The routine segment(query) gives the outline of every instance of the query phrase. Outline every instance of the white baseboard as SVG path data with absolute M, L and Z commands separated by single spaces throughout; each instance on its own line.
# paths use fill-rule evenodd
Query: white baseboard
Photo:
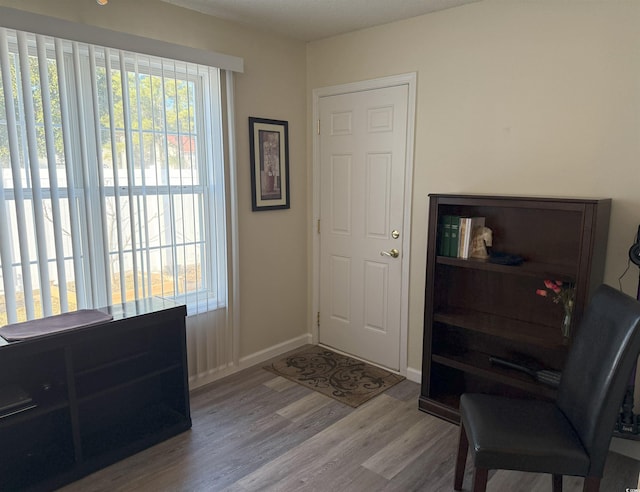
M 311 334 L 305 334 L 295 338 L 249 355 L 244 357 L 240 358 L 238 366 L 230 365 L 220 368 L 216 368 L 189 379 L 189 389 L 192 390 L 213 382 L 242 370 L 261 363 L 302 346 L 313 343 L 313 338 Z M 421 370 L 411 368 L 407 368 L 406 378 L 411 382 L 421 383 Z
M 312 338 L 310 334 L 303 335 L 247 356 L 240 358 L 238 366 L 232 364 L 222 367 L 212 369 L 189 378 L 189 389 L 194 390 L 242 370 L 261 363 L 304 345 L 312 343 Z
M 412 382 L 421 383 L 421 370 L 416 369 L 408 367 L 407 370 L 406 378 Z
M 276 345 L 247 356 L 239 358 L 239 371 L 258 364 L 304 345 L 313 343 L 311 334 L 305 334 L 298 337 Z

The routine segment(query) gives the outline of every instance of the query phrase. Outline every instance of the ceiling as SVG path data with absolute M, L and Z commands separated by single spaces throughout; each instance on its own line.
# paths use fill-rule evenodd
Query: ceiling
M 221 18 L 261 28 L 304 41 L 312 41 L 348 32 L 421 15 L 481 0 L 161 0 L 169 3 Z

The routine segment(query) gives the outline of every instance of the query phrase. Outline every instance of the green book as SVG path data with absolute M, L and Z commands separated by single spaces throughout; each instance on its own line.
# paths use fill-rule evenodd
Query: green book
M 446 216 L 441 216 L 439 220 L 438 226 L 437 249 L 437 255 L 442 256 L 446 255 L 448 250 L 448 242 L 444 232 L 448 229 L 445 226 Z M 450 227 L 448 230 L 449 237 L 450 235 Z
M 444 215 L 440 217 L 440 222 L 439 226 L 440 232 L 438 246 L 438 254 L 442 256 L 457 256 L 458 244 L 459 216 L 449 215 Z
M 448 256 L 449 254 L 451 235 L 451 215 L 443 215 L 440 219 L 441 235 L 439 252 L 438 253 L 442 256 Z
M 458 257 L 459 237 L 459 232 L 460 216 L 450 216 L 451 227 L 450 228 L 450 240 L 449 245 L 448 256 L 453 257 Z

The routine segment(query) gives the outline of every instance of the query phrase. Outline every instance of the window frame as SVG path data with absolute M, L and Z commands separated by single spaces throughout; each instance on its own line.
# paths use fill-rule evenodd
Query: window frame
M 115 272 L 110 269 L 110 257 L 124 252 L 108 248 L 105 227 L 105 200 L 121 195 L 138 200 L 154 197 L 159 201 L 176 196 L 190 196 L 201 204 L 194 209 L 200 214 L 196 221 L 201 230 L 201 239 L 194 243 L 200 245 L 205 285 L 198 290 L 179 293 L 164 296 L 186 304 L 192 314 L 227 306 L 226 242 L 226 211 L 222 119 L 221 74 L 219 69 L 197 66 L 189 62 L 160 59 L 156 56 L 126 52 L 124 57 L 120 51 L 118 65 L 112 63 L 117 54 L 109 47 L 95 47 L 103 53 L 102 69 L 109 69 L 103 59 L 110 58 L 111 69 L 138 76 L 140 59 L 147 59 L 148 76 L 159 76 L 167 80 L 165 61 L 175 67 L 169 74 L 175 81 L 184 80 L 194 85 L 193 96 L 201 107 L 194 116 L 197 132 L 189 131 L 187 136 L 196 140 L 195 149 L 199 180 L 198 184 L 184 185 L 143 185 L 125 186 L 117 184 L 107 185 L 99 150 L 109 143 L 98 146 L 95 128 L 81 122 L 96 122 L 94 101 L 78 101 L 78 95 L 93 94 L 92 84 L 97 75 L 85 73 L 99 57 L 91 57 L 93 46 L 82 46 L 82 54 L 77 50 L 78 42 L 54 39 L 55 47 L 64 46 L 64 68 L 67 82 L 69 129 L 74 132 L 85 132 L 86 141 L 79 147 L 74 145 L 70 153 L 62 156 L 74 176 L 84 176 L 81 184 L 78 179 L 57 188 L 56 192 L 60 200 L 75 201 L 81 230 L 82 272 L 75 271 L 74 280 L 78 291 L 78 276 L 84 276 L 84 285 L 105 286 L 102 292 L 93 292 L 92 299 L 78 300 L 78 307 L 111 304 L 111 291 L 107 288 Z M 91 221 L 91 204 L 101 203 L 101 221 Z M 147 244 L 142 248 L 139 244 L 135 255 L 146 255 L 151 250 L 165 248 L 162 244 L 156 248 Z M 24 101 L 18 89 L 19 121 L 21 127 L 26 120 L 20 113 L 24 110 Z M 56 61 L 56 51 L 49 48 L 51 39 L 47 38 L 46 61 Z M 29 160 L 22 155 L 19 165 L 29 180 Z M 14 188 L 4 188 L 4 200 L 15 200 Z M 43 199 L 52 198 L 51 186 L 41 189 Z M 29 37 L 29 56 L 35 56 L 36 47 L 32 43 L 35 37 Z M 152 131 L 154 138 L 173 134 L 167 130 Z M 23 190 L 23 199 L 34 204 L 29 188 Z M 75 56 L 74 63 L 80 61 L 81 67 L 75 71 L 68 62 Z M 54 251 L 53 256 L 48 253 L 47 265 L 58 260 Z M 174 249 L 185 244 L 174 241 L 170 247 Z M 138 65 L 128 63 L 126 56 L 133 57 Z M 17 47 L 10 44 L 10 53 L 17 53 Z M 77 79 L 78 70 L 85 74 L 84 78 Z M 176 70 L 177 65 L 184 65 L 185 71 Z M 70 260 L 72 256 L 64 255 L 63 262 Z M 22 263 L 11 264 L 12 271 Z M 178 130 L 175 134 L 179 139 L 183 134 Z M 214 275 L 219 270 L 225 271 L 223 275 Z M 29 259 L 30 266 L 39 261 Z M 138 298 L 156 294 L 148 292 Z M 137 129 L 140 135 L 147 130 Z M 98 132 L 105 130 L 99 125 Z M 95 153 L 86 151 L 95 148 Z M 155 62 L 160 68 L 152 67 Z M 21 146 L 25 145 L 22 135 Z

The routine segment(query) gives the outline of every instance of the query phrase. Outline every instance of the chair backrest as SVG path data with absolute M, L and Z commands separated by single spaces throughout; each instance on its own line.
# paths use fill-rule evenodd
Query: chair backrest
M 581 324 L 570 349 L 558 392 L 557 404 L 571 422 L 590 456 L 590 475 L 601 477 L 615 424 L 629 379 L 640 349 L 640 302 L 606 285 L 601 285 L 596 290 L 587 308 Z

